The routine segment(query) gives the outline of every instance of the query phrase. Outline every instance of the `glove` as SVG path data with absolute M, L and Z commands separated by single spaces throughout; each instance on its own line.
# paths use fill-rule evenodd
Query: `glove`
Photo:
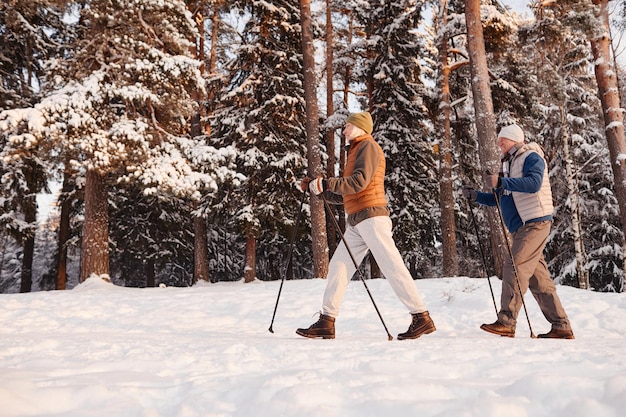
M 309 188 L 309 184 L 311 180 L 312 179 L 308 177 L 305 177 L 301 180 L 300 185 L 302 192 L 304 192 Z
M 319 177 L 313 180 L 310 180 L 309 185 L 309 189 L 312 194 L 316 196 L 323 192 L 324 188 L 324 181 L 322 177 Z
M 470 186 L 468 185 L 463 185 L 461 190 L 462 194 L 463 197 L 471 201 L 476 201 L 477 197 L 477 191 Z
M 488 189 L 492 189 L 497 188 L 501 186 L 501 179 L 499 175 L 486 173 L 485 178 L 485 187 Z

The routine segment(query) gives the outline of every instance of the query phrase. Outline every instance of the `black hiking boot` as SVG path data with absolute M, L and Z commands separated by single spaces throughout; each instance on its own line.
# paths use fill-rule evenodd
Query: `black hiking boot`
M 295 331 L 298 335 L 309 338 L 313 338 L 334 339 L 335 337 L 335 327 L 334 329 L 335 318 L 322 314 L 320 314 L 318 321 L 313 324 L 309 327 L 305 329 L 299 328 Z
M 399 334 L 397 335 L 398 340 L 415 339 L 419 337 L 424 334 L 429 334 L 437 330 L 432 319 L 431 319 L 428 311 L 420 313 L 412 314 L 412 321 L 407 331 L 407 332 Z

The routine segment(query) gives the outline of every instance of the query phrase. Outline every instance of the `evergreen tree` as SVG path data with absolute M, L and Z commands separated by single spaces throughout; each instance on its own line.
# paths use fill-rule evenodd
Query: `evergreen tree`
M 151 276 L 155 275 L 155 269 L 164 269 L 168 263 L 176 263 L 186 270 L 193 270 L 193 231 L 190 220 L 191 215 L 189 206 L 181 199 L 146 196 L 139 187 L 132 186 L 128 187 L 118 187 L 115 194 L 110 196 L 110 237 L 112 249 L 111 263 L 112 281 L 128 286 L 143 287 L 147 286 Z M 164 279 L 160 281 L 169 286 L 181 284 Z
M 69 35 L 68 27 L 63 23 L 64 9 L 56 6 L 60 3 L 53 0 L 5 0 L 0 5 L 0 63 L 0 111 L 8 109 L 27 107 L 34 104 L 38 94 L 38 86 L 42 82 L 45 71 L 44 62 L 51 57 L 62 54 L 66 39 Z
M 42 160 L 53 161 L 55 157 L 64 158 L 57 161 L 59 168 L 65 160 L 69 160 L 80 184 L 85 184 L 85 220 L 83 232 L 83 269 L 80 279 L 85 279 L 91 273 L 108 274 L 108 229 L 107 188 L 119 181 L 137 184 L 149 195 L 158 193 L 193 199 L 199 198 L 201 190 L 214 191 L 223 173 L 201 172 L 195 168 L 201 163 L 212 168 L 227 157 L 227 153 L 209 148 L 196 141 L 189 140 L 187 118 L 193 114 L 195 102 L 191 98 L 191 91 L 204 89 L 198 70 L 200 63 L 188 57 L 196 33 L 195 26 L 183 2 L 173 0 L 133 2 L 93 0 L 76 9 L 79 17 L 76 23 L 77 40 L 72 44 L 72 53 L 51 63 L 48 70 L 55 75 L 55 85 L 49 87 L 46 98 L 32 108 L 4 112 L 0 118 L 0 128 L 10 140 L 11 148 L 4 153 L 18 156 L 25 151 L 36 152 Z
M 547 245 L 547 258 L 556 281 L 564 284 L 605 291 L 619 291 L 622 284 L 621 264 L 622 254 L 619 227 L 619 208 L 613 187 L 608 153 L 602 123 L 598 116 L 602 110 L 595 92 L 596 88 L 592 67 L 592 54 L 584 33 L 579 30 L 580 16 L 567 7 L 553 6 L 536 8 L 536 22 L 520 30 L 519 45 L 525 45 L 524 54 L 529 63 L 527 73 L 538 80 L 538 85 L 526 85 L 525 91 L 535 99 L 533 120 L 539 143 L 544 145 L 550 160 L 550 176 L 556 211 L 552 235 Z M 581 249 L 575 245 L 579 239 L 585 244 Z
M 0 293 L 14 293 L 19 292 L 21 273 L 21 249 L 14 238 L 5 232 L 0 230 Z
M 0 110 L 32 105 L 37 100 L 39 83 L 43 80 L 44 70 L 43 65 L 45 60 L 63 52 L 62 45 L 67 32 L 62 21 L 63 10 L 56 7 L 53 1 L 7 1 L 0 5 L 0 94 Z M 12 154 L 8 136 L 0 134 L 0 159 L 4 159 L 0 167 L 0 205 L 3 209 L 0 218 L 0 228 L 6 228 L 22 245 L 21 292 L 31 291 L 37 213 L 36 194 L 47 189 L 49 167 L 45 160 L 41 160 L 31 152 L 25 150 L 18 155 Z M 23 130 L 18 134 L 28 134 Z
M 233 191 L 228 209 L 234 212 L 239 231 L 246 240 L 246 255 L 244 275 L 246 283 L 255 279 L 278 279 L 281 266 L 279 259 L 286 251 L 291 229 L 296 218 L 301 194 L 297 182 L 305 175 L 305 116 L 302 67 L 300 16 L 298 5 L 286 0 L 276 0 L 269 2 L 243 1 L 237 3 L 249 17 L 242 32 L 242 44 L 235 50 L 236 56 L 226 67 L 226 89 L 213 116 L 212 143 L 219 146 L 233 144 L 237 150 L 237 170 L 247 178 L 245 184 Z M 264 261 L 273 261 L 261 269 L 256 260 L 257 251 L 266 255 Z
M 394 226 L 394 237 L 401 252 L 416 277 L 432 276 L 432 261 L 438 259 L 435 244 L 437 239 L 436 230 L 433 226 L 439 221 L 433 202 L 438 194 L 435 177 L 436 167 L 428 137 L 427 111 L 422 100 L 425 90 L 421 77 L 419 57 L 424 54 L 415 30 L 420 24 L 422 3 L 415 0 L 404 0 L 397 2 L 384 2 L 372 1 L 363 21 L 369 36 L 366 58 L 362 72 L 364 80 L 371 84 L 370 108 L 375 122 L 375 138 L 385 153 L 387 161 L 386 188 Z

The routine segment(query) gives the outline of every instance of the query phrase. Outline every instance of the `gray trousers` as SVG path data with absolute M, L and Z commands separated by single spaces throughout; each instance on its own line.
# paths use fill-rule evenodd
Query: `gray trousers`
M 528 223 L 519 228 L 512 236 L 512 249 L 522 294 L 529 289 L 537 302 L 544 316 L 551 324 L 553 329 L 571 330 L 570 322 L 557 294 L 555 285 L 549 273 L 543 253 L 551 227 L 550 221 Z M 507 256 L 504 263 L 501 299 L 501 309 L 498 315 L 498 319 L 502 324 L 515 328 L 519 312 L 522 307 L 522 303 L 510 256 Z

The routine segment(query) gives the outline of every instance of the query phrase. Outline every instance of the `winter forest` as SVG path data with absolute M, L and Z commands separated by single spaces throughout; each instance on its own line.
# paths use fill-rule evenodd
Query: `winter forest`
M 302 177 L 341 176 L 345 155 L 341 130 L 350 111 L 370 111 L 374 120 L 374 136 L 387 157 L 386 190 L 393 221 L 395 240 L 414 278 L 500 276 L 506 237 L 494 208 L 479 208 L 459 196 L 463 183 L 482 189 L 485 171 L 498 172 L 500 161 L 495 139 L 499 127 L 515 122 L 524 128 L 527 140 L 539 143 L 546 152 L 556 214 L 545 255 L 553 277 L 558 284 L 605 292 L 623 292 L 626 218 L 626 148 L 623 123 L 624 73 L 619 62 L 619 40 L 626 24 L 626 2 L 601 0 L 533 1 L 523 16 L 493 0 L 299 0 L 4 0 L 0 10 L 0 294 L 72 288 L 94 274 L 126 287 L 187 286 L 202 282 L 323 278 L 340 234 L 321 201 L 299 191 Z M 368 277 L 381 277 L 374 259 L 367 257 L 362 267 Z M 50 195 L 53 205 L 38 205 L 36 197 Z M 343 229 L 345 215 L 340 209 L 332 214 Z

